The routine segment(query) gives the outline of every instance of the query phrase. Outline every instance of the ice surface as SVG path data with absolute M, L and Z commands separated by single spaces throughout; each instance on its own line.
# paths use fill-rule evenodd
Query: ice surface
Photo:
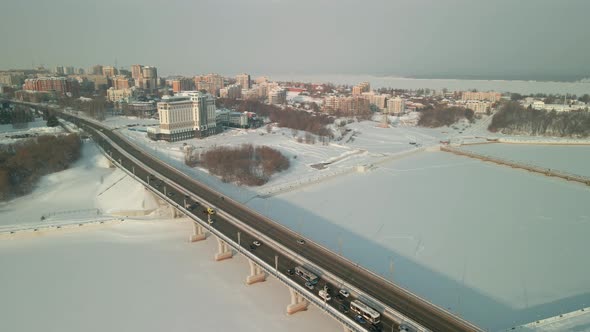
M 538 166 L 563 171 L 574 174 L 586 176 L 590 177 L 590 145 L 547 145 L 525 144 L 510 144 L 495 143 L 491 144 L 471 145 L 462 146 L 461 148 L 478 153 Z

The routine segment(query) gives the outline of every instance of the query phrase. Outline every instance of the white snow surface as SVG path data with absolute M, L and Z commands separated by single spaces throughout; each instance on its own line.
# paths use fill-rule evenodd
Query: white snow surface
M 35 136 L 44 135 L 52 135 L 62 133 L 64 132 L 63 128 L 59 127 L 46 127 L 46 121 L 41 118 L 35 118 L 34 121 L 27 123 L 27 128 L 13 128 L 12 124 L 6 124 L 0 125 L 0 144 L 9 144 L 14 143 L 22 139 L 20 138 L 10 138 L 5 136 L 22 135 L 27 134 Z
M 158 205 L 151 195 L 146 195 L 143 187 L 120 170 L 108 167 L 108 160 L 100 154 L 96 146 L 90 142 L 84 142 L 82 149 L 82 157 L 67 170 L 50 174 L 42 178 L 32 193 L 9 201 L 0 203 L 0 228 L 17 225 L 22 226 L 39 224 L 43 215 L 55 214 L 55 216 L 45 220 L 46 223 L 61 219 L 74 217 L 88 219 L 96 218 L 101 219 L 112 212 L 134 210 L 155 209 Z M 99 217 L 95 212 L 89 211 L 92 209 L 100 209 L 102 213 Z
M 190 222 L 178 220 L 166 221 L 143 221 L 138 220 L 104 226 L 96 226 L 83 231 L 56 231 L 39 236 L 10 239 L 0 237 L 0 259 L 2 263 L 0 309 L 0 331 L 42 331 L 46 332 L 103 331 L 143 331 L 148 332 L 175 331 L 341 331 L 341 326 L 312 305 L 307 312 L 289 316 L 285 313 L 289 298 L 288 289 L 272 278 L 263 283 L 247 286 L 245 280 L 249 268 L 246 260 L 239 256 L 223 262 L 215 262 L 216 242 L 212 237 L 200 243 L 189 243 L 187 239 L 192 227 Z
M 463 149 L 486 155 L 497 157 L 504 159 L 562 171 L 578 175 L 586 176 L 590 177 L 590 145 L 548 145 L 526 144 L 512 144 L 494 143 L 492 144 L 465 145 L 460 148 Z
M 439 305 L 452 311 L 486 329 L 499 330 L 579 309 L 590 301 L 590 289 L 586 276 L 590 274 L 590 265 L 583 263 L 588 246 L 586 236 L 590 230 L 590 191 L 584 186 L 440 152 L 407 153 L 419 150 L 407 143 L 413 140 L 426 147 L 436 145 L 440 139 L 474 137 L 486 132 L 485 125 L 489 117 L 473 124 L 462 123 L 454 128 L 427 129 L 395 123 L 389 128 L 378 128 L 378 122 L 357 122 L 347 125 L 342 139 L 327 146 L 297 143 L 288 129 L 273 128 L 273 134 L 267 134 L 264 128 L 253 130 L 231 130 L 217 136 L 174 143 L 148 141 L 144 134 L 123 129 L 122 133 L 154 155 L 239 201 L 366 267 Z M 202 171 L 188 168 L 182 162 L 182 143 L 194 144 L 199 150 L 214 145 L 262 144 L 276 147 L 291 158 L 293 165 L 285 174 L 276 175 L 269 184 L 258 188 L 237 187 L 222 182 Z M 368 173 L 358 173 L 347 171 L 358 165 L 372 165 Z M 320 172 L 309 165 L 337 161 Z M 282 186 L 294 186 L 290 191 L 276 191 L 270 198 L 264 194 Z M 311 181 L 322 174 L 339 174 L 346 175 Z
M 140 219 L 126 219 L 124 223 L 87 226 L 80 228 L 36 232 L 34 237 L 28 233 L 0 234 L 0 260 L 2 268 L 0 275 L 0 331 L 172 331 L 299 331 L 303 330 L 340 331 L 342 327 L 314 306 L 305 313 L 288 316 L 284 313 L 289 300 L 289 291 L 272 277 L 262 284 L 246 286 L 245 279 L 249 268 L 246 260 L 239 256 L 225 262 L 215 262 L 216 242 L 212 237 L 200 243 L 189 243 L 187 239 L 192 230 L 190 221 L 183 220 L 163 220 L 153 215 Z M 82 159 L 67 170 L 46 176 L 32 194 L 1 204 L 0 213 L 1 224 L 16 223 L 21 226 L 46 224 L 38 220 L 42 211 L 98 208 L 110 212 L 157 208 L 154 198 L 146 192 L 141 184 L 131 179 L 118 169 L 108 168 L 107 159 L 98 154 L 96 147 L 88 143 L 84 147 Z M 68 214 L 70 219 L 60 221 L 74 223 L 91 217 L 83 215 Z

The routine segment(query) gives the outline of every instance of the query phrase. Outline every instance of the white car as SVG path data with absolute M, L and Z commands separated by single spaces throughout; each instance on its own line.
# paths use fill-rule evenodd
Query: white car
M 350 294 L 349 293 L 347 290 L 343 289 L 342 288 L 339 292 L 340 294 L 346 298 L 348 298 Z
M 258 247 L 261 246 L 261 242 L 257 240 L 252 242 L 254 243 L 253 244 Z
M 301 239 L 297 240 L 297 243 L 301 245 L 304 245 L 305 244 L 305 240 L 304 239 Z
M 318 292 L 318 295 L 326 301 L 330 301 L 331 299 L 331 297 L 328 293 L 328 292 L 323 289 Z

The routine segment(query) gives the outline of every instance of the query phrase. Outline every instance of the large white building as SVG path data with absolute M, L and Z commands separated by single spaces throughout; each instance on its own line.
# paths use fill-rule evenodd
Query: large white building
M 148 136 L 153 139 L 158 140 L 176 141 L 198 137 L 205 137 L 217 133 L 218 129 L 216 125 L 216 116 L 215 97 L 209 94 L 204 94 L 197 91 L 186 91 L 178 94 L 172 97 L 163 97 L 162 101 L 157 104 L 157 109 L 159 114 L 160 124 L 159 128 L 148 128 Z

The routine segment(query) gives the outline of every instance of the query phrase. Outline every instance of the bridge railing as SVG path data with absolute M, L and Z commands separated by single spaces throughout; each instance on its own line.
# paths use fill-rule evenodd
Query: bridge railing
M 99 146 L 99 148 L 112 163 L 117 166 L 162 199 L 166 201 L 171 205 L 175 207 L 195 222 L 199 224 L 217 237 L 221 239 L 238 252 L 254 262 L 263 269 L 266 273 L 275 277 L 282 283 L 289 287 L 294 289 L 308 301 L 323 310 L 335 319 L 353 331 L 364 331 L 366 329 L 336 309 L 328 305 L 315 296 L 311 295 L 309 291 L 297 283 L 290 279 L 286 278 L 284 274 L 279 272 L 273 267 L 263 260 L 243 248 L 236 242 L 224 234 L 213 227 L 207 222 L 196 216 L 194 214 L 159 191 L 154 189 L 150 186 L 143 179 L 138 177 L 120 164 Z M 177 190 L 189 194 L 186 190 L 173 187 Z

